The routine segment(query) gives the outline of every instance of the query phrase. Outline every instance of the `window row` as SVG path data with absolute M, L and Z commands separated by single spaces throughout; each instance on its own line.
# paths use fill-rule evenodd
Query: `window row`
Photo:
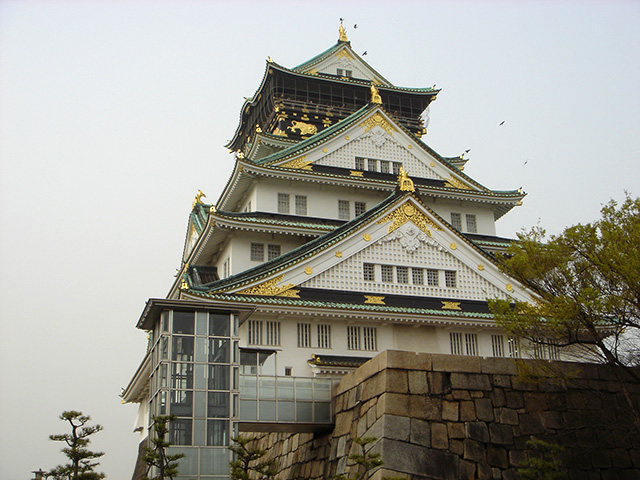
M 477 233 L 477 220 L 475 214 L 465 214 L 466 228 L 466 232 L 471 233 Z M 453 227 L 459 231 L 463 231 L 462 226 L 462 214 L 457 212 L 451 212 L 451 223 Z
M 182 363 L 175 362 L 170 364 L 162 362 L 152 376 L 152 383 L 153 391 L 160 389 L 169 387 L 173 389 L 188 390 L 229 390 L 231 384 L 231 389 L 236 389 L 238 384 L 238 379 L 239 369 L 235 366 L 232 371 L 228 365 L 216 365 L 204 364 Z M 233 378 L 230 379 L 230 372 L 233 372 Z
M 276 321 L 250 320 L 248 323 L 248 345 L 256 345 L 281 346 L 280 322 Z
M 169 333 L 191 335 L 230 336 L 231 321 L 233 317 L 233 325 L 234 335 L 237 335 L 238 319 L 237 315 L 232 316 L 227 313 L 210 312 L 202 311 L 195 312 L 191 311 L 166 310 L 162 314 L 159 331 L 155 331 L 158 336 L 162 333 Z
M 366 212 L 366 203 L 357 201 L 352 202 L 348 200 L 338 200 L 338 218 L 342 220 L 349 220 L 359 216 Z
M 448 288 L 457 288 L 457 272 L 453 270 L 441 270 L 416 267 L 411 267 L 387 265 L 380 265 L 365 263 L 363 265 L 363 279 L 368 282 L 376 282 L 379 278 L 382 283 L 390 283 L 420 285 L 432 286 L 436 287 L 443 285 Z
M 292 195 L 287 193 L 277 193 L 277 212 L 283 214 L 291 214 L 291 197 L 293 196 L 294 200 L 294 215 L 302 215 L 306 216 L 308 211 L 307 206 L 307 195 Z
M 331 349 L 331 325 L 325 324 L 317 324 L 315 329 L 313 329 L 315 334 L 312 339 L 312 324 L 308 323 L 298 323 L 297 328 L 297 345 L 301 348 L 309 348 L 313 347 L 323 349 Z
M 252 242 L 250 249 L 250 260 L 252 261 L 265 262 L 265 251 L 266 249 L 266 257 L 267 261 L 275 259 L 281 255 L 281 246 L 277 244 L 267 244 L 265 248 L 265 244 Z
M 375 159 L 360 157 L 355 157 L 355 169 L 364 171 L 365 170 L 373 172 L 387 173 L 391 173 L 398 175 L 402 166 L 402 162 L 397 162 Z
M 347 326 L 347 346 L 348 350 L 377 351 L 377 329 L 373 327 Z
M 476 333 L 462 332 L 450 332 L 450 353 L 456 355 L 476 356 L 480 355 L 478 343 L 478 336 Z M 501 357 L 520 358 L 520 345 L 518 338 L 511 336 L 507 337 L 506 344 L 504 335 L 491 335 L 491 352 L 493 357 Z
M 173 445 L 196 445 L 219 446 L 225 446 L 229 445 L 230 436 L 229 431 L 229 420 L 213 420 L 176 418 L 169 423 L 169 443 Z

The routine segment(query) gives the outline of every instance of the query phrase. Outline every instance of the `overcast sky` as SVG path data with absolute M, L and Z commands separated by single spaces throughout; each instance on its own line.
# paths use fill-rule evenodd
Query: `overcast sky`
M 65 409 L 83 410 L 106 428 L 94 438 L 94 448 L 106 451 L 100 466 L 110 479 L 129 479 L 133 471 L 138 437 L 131 431 L 137 407 L 120 405 L 119 388 L 126 386 L 143 356 L 147 337 L 134 327 L 148 297 L 165 297 L 179 265 L 191 202 L 199 188 L 207 194 L 206 201 L 216 202 L 234 164 L 224 145 L 236 129 L 243 97 L 253 95 L 262 78 L 267 56 L 291 68 L 336 43 L 339 20 L 343 16 L 353 48 L 390 81 L 400 86 L 443 88 L 431 110 L 431 123 L 424 141 L 445 157 L 471 149 L 465 172 L 490 189 L 523 189 L 529 194 L 522 205 L 498 222 L 498 235 L 510 236 L 537 223 L 556 234 L 566 226 L 597 219 L 601 205 L 628 192 L 639 196 L 640 122 L 640 5 L 639 1 L 543 2 L 367 2 L 57 1 L 0 1 L 0 241 L 2 266 L 0 292 L 0 479 L 27 480 L 36 468 L 48 469 L 63 461 L 59 448 L 47 435 L 68 430 L 56 417 Z

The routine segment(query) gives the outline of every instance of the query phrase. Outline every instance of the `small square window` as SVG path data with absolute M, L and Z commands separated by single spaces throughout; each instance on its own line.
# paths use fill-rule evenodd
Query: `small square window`
M 381 272 L 382 282 L 387 283 L 393 283 L 393 266 L 386 265 L 382 265 L 381 268 Z
M 267 247 L 267 258 L 268 260 L 272 260 L 280 256 L 281 254 L 281 245 L 269 244 Z
M 365 166 L 365 159 L 361 157 L 356 157 L 355 162 L 355 169 L 358 170 L 364 170 Z
M 393 172 L 393 174 L 398 175 L 400 172 L 400 168 L 402 167 L 402 163 L 400 162 L 392 162 Z
M 368 159 L 367 166 L 367 170 L 370 171 L 377 172 L 378 170 L 378 161 L 375 159 Z
M 445 283 L 446 287 L 451 288 L 456 288 L 457 284 L 456 271 L 445 271 Z
M 472 233 L 477 233 L 477 224 L 476 215 L 474 214 L 466 214 L 466 218 L 467 232 Z
M 292 367 L 290 366 L 285 366 L 284 369 L 284 375 L 287 376 L 292 376 Z
M 371 281 L 371 282 L 375 281 L 375 268 L 373 264 L 370 264 L 366 263 L 364 264 L 363 265 L 363 272 L 364 280 L 367 281 Z
M 296 215 L 302 215 L 306 216 L 307 214 L 307 196 L 300 195 L 296 195 L 295 198 L 295 207 Z
M 290 195 L 288 194 L 282 193 L 278 193 L 277 204 L 278 213 L 289 214 L 290 212 Z
M 438 270 L 432 269 L 427 269 L 427 285 L 430 286 L 439 286 L 439 274 Z
M 355 216 L 359 216 L 366 212 L 366 203 L 364 202 L 356 202 L 354 203 L 355 209 Z
M 380 171 L 383 173 L 390 173 L 390 162 L 381 160 L 380 163 Z
M 350 218 L 350 206 L 349 201 L 343 200 L 338 200 L 338 215 L 339 219 L 344 220 L 349 220 Z
M 451 212 L 451 223 L 453 227 L 459 231 L 463 230 L 462 229 L 461 214 L 456 212 Z
M 400 284 L 407 284 L 409 283 L 408 272 L 408 267 L 398 266 L 396 269 L 397 282 Z
M 421 268 L 413 268 L 411 269 L 412 275 L 412 281 L 414 285 L 423 285 L 424 283 L 424 270 Z
M 264 244 L 258 243 L 251 243 L 251 247 L 250 256 L 251 261 L 256 261 L 263 262 L 264 260 Z

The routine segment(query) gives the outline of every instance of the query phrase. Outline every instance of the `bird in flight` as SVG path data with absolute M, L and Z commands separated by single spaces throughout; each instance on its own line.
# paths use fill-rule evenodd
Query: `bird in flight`
M 368 51 L 364 51 L 362 55 L 363 56 L 367 55 Z
M 505 122 L 506 121 L 502 121 L 499 125 L 500 126 L 502 126 Z
M 356 23 L 355 25 L 354 23 L 354 27 L 352 28 L 357 29 L 358 28 Z

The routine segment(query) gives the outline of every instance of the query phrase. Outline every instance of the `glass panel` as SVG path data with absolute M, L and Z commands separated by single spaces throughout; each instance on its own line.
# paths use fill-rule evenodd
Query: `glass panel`
M 189 363 L 172 363 L 171 389 L 193 389 L 193 364 Z
M 199 311 L 200 312 L 196 312 L 196 334 L 199 335 L 207 335 L 207 312 L 203 312 Z
M 256 400 L 244 400 L 240 399 L 240 418 L 243 420 L 257 420 L 257 404 Z
M 281 378 L 281 377 L 277 379 L 278 399 L 281 400 L 294 400 L 294 378 Z
M 201 472 L 214 475 L 224 475 L 229 473 L 230 452 L 225 448 L 200 448 L 200 466 Z
M 174 419 L 169 424 L 169 443 L 175 445 L 192 445 L 192 419 Z M 182 462 L 183 458 L 180 463 L 181 468 L 182 466 Z
M 278 401 L 278 421 L 295 421 L 295 406 L 294 402 L 282 401 Z
M 233 315 L 233 336 L 238 336 L 239 324 L 239 316 L 237 315 Z
M 259 421 L 276 421 L 276 401 L 270 401 L 260 400 L 259 405 Z
M 219 314 L 209 312 L 209 335 L 214 336 L 229 336 L 229 314 Z
M 196 347 L 195 350 L 195 361 L 202 362 L 207 362 L 207 343 L 208 339 L 205 337 L 196 337 L 195 342 Z
M 330 382 L 322 379 L 314 379 L 314 400 L 318 401 L 319 400 L 331 401 L 331 386 Z
M 228 420 L 207 420 L 207 445 L 212 446 L 224 446 L 228 445 L 229 439 L 229 424 Z
M 216 363 L 229 363 L 229 339 L 224 339 L 210 338 L 209 341 L 209 362 Z
M 161 391 L 158 398 L 158 413 L 161 415 L 166 415 L 167 411 L 166 404 L 167 392 L 165 391 Z
M 193 361 L 194 341 L 194 337 L 187 337 L 173 336 L 172 353 L 172 359 L 180 361 Z
M 239 413 L 239 395 L 237 394 L 233 394 L 232 397 L 232 417 L 238 417 Z
M 161 339 L 160 343 L 161 355 L 160 354 L 161 359 L 168 359 L 168 337 L 164 335 Z
M 240 354 L 241 374 L 248 374 L 257 375 L 257 354 L 254 352 L 249 352 L 241 351 Z
M 312 408 L 313 404 L 310 402 L 296 402 L 296 422 L 312 422 Z
M 183 416 L 192 416 L 193 391 L 186 391 L 178 390 L 176 391 L 171 391 L 171 400 L 170 411 L 172 415 Z
M 229 418 L 229 394 L 226 392 L 208 392 L 208 399 L 207 416 L 216 418 Z
M 168 370 L 168 366 L 166 363 L 162 363 L 159 368 L 160 378 L 159 383 L 159 387 L 167 387 L 168 385 L 168 376 L 167 372 Z
M 259 377 L 260 384 L 259 385 L 259 397 L 262 399 L 275 399 L 276 390 L 275 386 L 276 386 L 276 377 Z
M 259 352 L 258 355 L 258 359 L 260 367 L 260 375 L 267 375 L 276 376 L 276 357 L 275 353 Z
M 161 328 L 163 332 L 168 332 L 169 330 L 169 311 L 166 310 L 162 312 L 162 318 L 161 323 L 162 321 L 162 326 Z
M 209 369 L 208 390 L 229 390 L 229 366 L 221 365 L 209 365 Z
M 194 419 L 193 445 L 205 445 L 205 431 L 206 419 Z M 183 473 L 180 469 L 180 473 Z
M 240 375 L 240 394 L 242 398 L 257 398 L 257 378 L 253 376 L 248 376 Z
M 295 395 L 296 393 L 296 400 L 312 400 L 312 379 L 298 378 L 294 380 L 296 380 L 296 387 L 295 385 L 296 390 Z
M 189 312 L 173 311 L 173 333 L 190 334 L 192 335 L 194 332 L 194 312 Z
M 207 396 L 206 392 L 194 392 L 194 417 L 205 417 L 206 415 Z
M 168 455 L 179 454 L 184 454 L 185 456 L 179 460 L 179 465 L 178 467 L 180 476 L 187 475 L 198 475 L 198 448 L 190 448 L 168 447 Z
M 237 390 L 239 387 L 239 368 L 237 367 L 233 367 L 232 390 Z
M 314 422 L 322 422 L 331 423 L 331 414 L 330 403 L 314 403 L 314 411 L 315 415 Z
M 196 364 L 194 368 L 194 383 L 195 389 L 206 389 L 206 365 L 202 364 Z

